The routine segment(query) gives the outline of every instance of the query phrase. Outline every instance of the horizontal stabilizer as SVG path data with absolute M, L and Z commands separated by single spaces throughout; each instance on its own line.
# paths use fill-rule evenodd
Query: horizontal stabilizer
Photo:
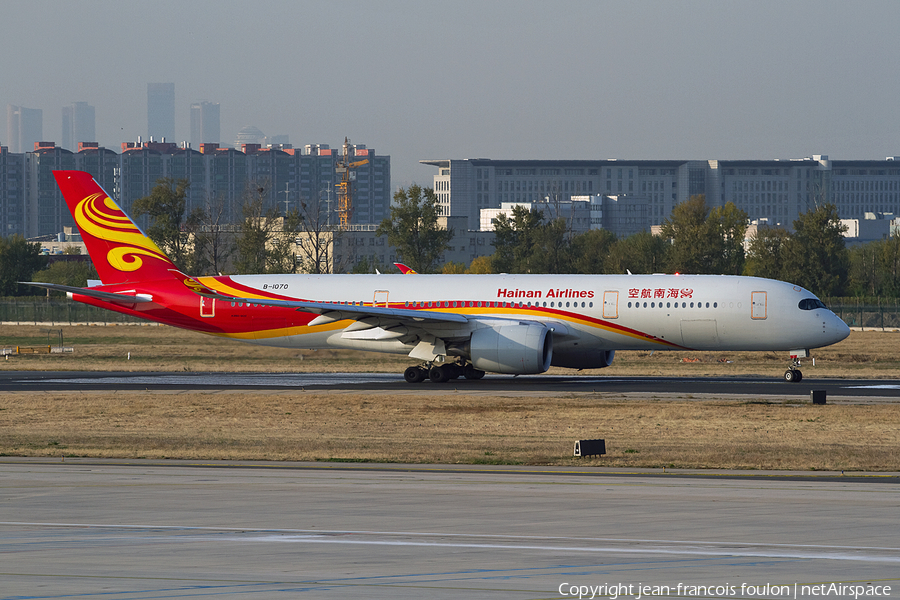
M 115 303 L 126 304 L 145 303 L 154 301 L 152 295 L 147 294 L 106 292 L 90 288 L 82 288 L 57 284 L 34 282 L 19 282 L 19 283 L 67 293 L 91 297 Z

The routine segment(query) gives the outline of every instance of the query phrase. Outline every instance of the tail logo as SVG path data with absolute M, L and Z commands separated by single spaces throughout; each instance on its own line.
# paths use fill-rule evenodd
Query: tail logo
M 143 264 L 142 256 L 157 259 L 170 264 L 167 258 L 154 242 L 145 236 L 111 198 L 101 193 L 95 193 L 84 198 L 77 205 L 74 215 L 77 225 L 82 232 L 117 245 L 109 249 L 106 259 L 114 269 L 124 272 L 131 272 L 140 269 Z

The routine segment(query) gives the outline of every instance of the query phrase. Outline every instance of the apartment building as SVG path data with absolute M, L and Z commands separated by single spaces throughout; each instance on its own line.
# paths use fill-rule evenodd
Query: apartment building
M 58 147 L 52 142 L 38 142 L 32 152 L 12 153 L 4 147 L 0 153 L 0 182 L 6 181 L 0 196 L 0 227 L 3 235 L 20 234 L 30 238 L 56 235 L 74 224 L 56 186 L 52 170 L 75 169 L 88 171 L 129 213 L 135 200 L 148 195 L 160 178 L 186 179 L 191 182 L 187 199 L 187 209 L 221 207 L 223 223 L 242 220 L 242 207 L 247 196 L 257 194 L 260 187 L 265 208 L 294 209 L 320 202 L 326 212 L 337 213 L 337 203 L 335 166 L 343 159 L 342 152 L 333 151 L 326 145 L 311 145 L 308 152 L 285 145 L 266 148 L 248 144 L 240 150 L 220 147 L 214 143 L 202 144 L 199 150 L 166 142 L 123 142 L 120 153 L 101 147 L 95 142 L 79 142 L 77 152 Z M 377 155 L 375 150 L 361 145 L 348 145 L 350 162 L 369 161 L 355 169 L 352 225 L 376 223 L 390 216 L 391 187 L 390 176 L 390 156 Z M 146 226 L 146 219 L 138 219 L 139 226 Z M 339 222 L 335 213 L 331 222 Z

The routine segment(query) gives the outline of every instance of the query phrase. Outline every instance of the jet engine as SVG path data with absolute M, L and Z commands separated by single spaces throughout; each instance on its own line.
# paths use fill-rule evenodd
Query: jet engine
M 553 333 L 545 326 L 534 323 L 521 323 L 479 329 L 472 333 L 469 343 L 469 353 L 471 361 L 476 369 L 489 372 L 511 374 L 530 374 L 543 373 L 549 369 L 553 352 Z

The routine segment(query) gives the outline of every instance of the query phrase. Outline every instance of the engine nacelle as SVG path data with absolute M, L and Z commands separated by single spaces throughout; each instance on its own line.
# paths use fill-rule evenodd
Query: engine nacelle
M 549 369 L 553 352 L 553 339 L 551 330 L 540 324 L 532 323 L 528 324 L 502 325 L 488 328 L 479 329 L 472 333 L 469 346 L 470 359 L 475 368 L 483 371 L 508 374 L 530 374 L 543 373 Z
M 604 351 L 601 351 L 597 365 L 595 368 L 603 368 L 607 367 L 611 365 L 614 359 L 615 354 L 615 350 L 608 350 Z

